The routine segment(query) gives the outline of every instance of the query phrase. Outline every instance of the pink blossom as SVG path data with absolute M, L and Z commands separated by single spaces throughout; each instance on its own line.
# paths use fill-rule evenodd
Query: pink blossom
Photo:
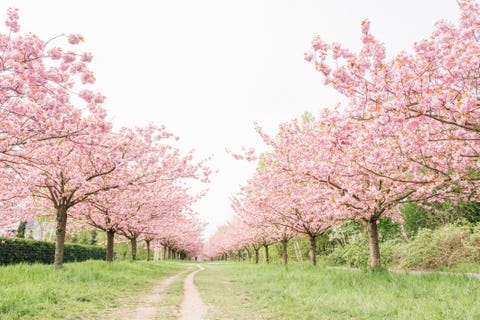
M 63 55 L 63 59 L 64 63 L 71 63 L 75 61 L 76 59 L 76 54 L 72 52 L 68 52 Z
M 305 52 L 304 54 L 304 58 L 307 62 L 311 62 L 313 58 L 313 54 L 310 52 Z
M 10 28 L 11 32 L 15 33 L 19 32 L 20 28 L 19 24 L 18 23 L 19 16 L 18 13 L 18 8 L 8 8 L 7 13 L 8 16 L 6 22 L 5 20 L 5 25 Z
M 86 52 L 82 54 L 81 59 L 82 62 L 91 62 L 93 57 L 94 56 L 90 53 Z
M 56 60 L 60 59 L 62 56 L 62 52 L 61 48 L 55 47 L 48 50 L 47 54 L 52 58 L 50 59 Z
M 84 40 L 83 36 L 82 36 L 78 34 L 72 34 L 68 35 L 68 42 L 71 44 L 77 44 L 82 41 Z

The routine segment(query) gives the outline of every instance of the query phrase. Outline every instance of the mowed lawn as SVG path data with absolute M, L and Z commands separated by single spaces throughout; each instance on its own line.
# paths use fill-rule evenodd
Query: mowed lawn
M 55 271 L 52 265 L 34 264 L 22 264 L 6 266 L 0 266 L 0 320 L 27 319 L 108 319 L 108 311 L 125 304 L 135 305 L 142 296 L 148 294 L 149 290 L 160 280 L 187 268 L 187 264 L 175 262 L 151 262 L 139 261 L 131 262 L 125 261 L 108 264 L 103 261 L 88 261 L 77 263 L 66 263 L 61 271 Z
M 294 264 L 287 267 L 280 265 L 257 265 L 245 263 L 218 262 L 220 263 L 205 263 L 206 270 L 197 274 L 195 281 L 205 302 L 210 305 L 209 315 L 208 319 L 404 319 L 412 320 L 423 319 L 480 319 L 480 280 L 463 276 L 450 276 L 435 274 L 419 275 L 394 274 L 383 272 L 378 273 L 344 270 L 335 270 L 301 264 Z

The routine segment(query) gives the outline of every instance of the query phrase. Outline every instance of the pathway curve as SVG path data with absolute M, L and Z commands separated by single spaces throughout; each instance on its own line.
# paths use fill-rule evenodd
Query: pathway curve
M 118 320 L 145 320 L 154 319 L 157 312 L 156 305 L 162 300 L 163 296 L 163 292 L 179 277 L 187 271 L 182 271 L 161 281 L 161 282 L 154 287 L 150 293 L 142 298 L 142 302 L 135 306 L 126 305 L 120 308 L 115 310 L 114 313 L 110 314 L 108 318 Z
M 207 313 L 208 307 L 202 300 L 198 291 L 193 281 L 195 275 L 205 269 L 200 265 L 196 265 L 199 269 L 191 273 L 185 278 L 184 285 L 184 297 L 180 307 L 180 320 L 200 320 L 204 318 Z

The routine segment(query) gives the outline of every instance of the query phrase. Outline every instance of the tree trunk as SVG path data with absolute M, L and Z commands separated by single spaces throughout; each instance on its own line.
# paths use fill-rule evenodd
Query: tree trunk
M 113 261 L 114 251 L 114 238 L 115 232 L 112 230 L 108 230 L 107 233 L 107 242 L 106 257 L 106 261 L 110 263 L 111 262 Z
M 402 221 L 400 224 L 400 229 L 402 238 L 408 243 L 409 241 L 410 243 L 410 240 L 407 233 L 404 222 Z
M 316 236 L 314 235 L 309 235 L 310 245 L 310 261 L 313 266 L 316 266 Z
M 151 240 L 145 240 L 146 244 L 147 251 L 147 255 L 146 260 L 149 261 L 150 261 L 150 244 Z
M 54 257 L 54 266 L 57 271 L 62 268 L 63 261 L 64 257 L 64 247 L 66 231 L 67 215 L 67 206 L 60 206 L 57 210 L 56 221 L 57 219 L 56 232 L 55 254 Z
M 378 237 L 377 220 L 370 220 L 366 222 L 367 226 L 367 231 L 369 244 L 370 258 L 370 266 L 373 270 L 374 269 L 378 268 L 380 265 L 380 254 Z
M 162 260 L 166 260 L 167 258 L 167 247 L 165 246 L 163 246 L 163 251 Z
M 131 243 L 131 256 L 132 260 L 136 260 L 137 256 L 137 240 L 136 238 L 132 238 L 130 239 Z
M 268 246 L 269 248 L 268 244 L 266 244 L 264 245 L 265 251 L 265 261 L 268 265 L 269 263 L 269 255 Z
M 251 260 L 251 256 L 250 251 L 248 248 L 245 249 L 247 253 L 247 259 L 249 263 Z
M 288 244 L 288 240 L 284 239 L 281 241 L 282 245 L 282 255 L 283 263 L 286 265 L 288 262 L 288 250 L 287 252 Z
M 255 254 L 255 264 L 258 264 L 259 262 L 259 248 L 254 248 Z

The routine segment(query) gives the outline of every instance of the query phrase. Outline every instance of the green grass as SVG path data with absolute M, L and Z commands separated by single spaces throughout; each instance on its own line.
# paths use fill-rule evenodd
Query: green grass
M 104 317 L 108 311 L 125 303 L 134 303 L 161 279 L 187 268 L 184 264 L 172 262 L 149 262 L 141 261 L 129 262 L 125 261 L 108 264 L 102 261 L 87 261 L 78 263 L 65 263 L 61 271 L 54 271 L 53 265 L 33 264 L 23 264 L 4 266 L 0 266 L 0 320 L 24 319 L 94 319 Z
M 461 263 L 451 267 L 447 267 L 439 268 L 438 270 L 442 271 L 451 272 L 470 273 L 480 273 L 480 266 L 479 264 L 469 263 Z
M 418 275 L 393 274 L 385 272 L 363 272 L 343 270 L 333 270 L 301 264 L 293 264 L 286 267 L 279 265 L 256 265 L 245 263 L 205 263 L 206 270 L 197 274 L 195 281 L 205 302 L 217 306 L 209 314 L 208 319 L 409 319 L 480 319 L 480 280 L 464 277 L 443 276 L 438 274 Z

